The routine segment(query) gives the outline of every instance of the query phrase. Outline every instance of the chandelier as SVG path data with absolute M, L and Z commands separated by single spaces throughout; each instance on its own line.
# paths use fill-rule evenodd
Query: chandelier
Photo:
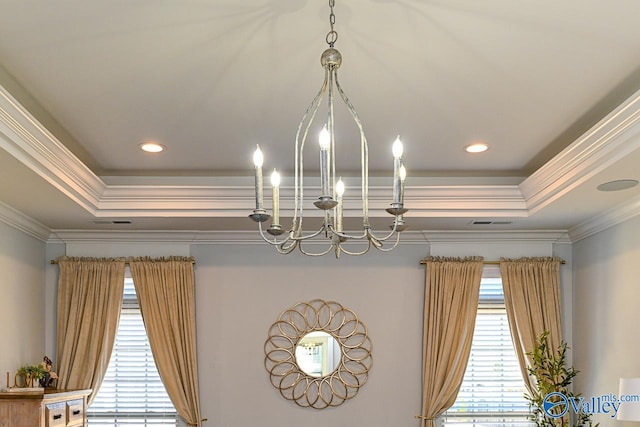
M 337 71 L 343 61 L 340 52 L 333 47 L 339 36 L 334 29 L 335 19 L 334 8 L 335 0 L 329 0 L 330 13 L 329 17 L 330 29 L 326 36 L 326 41 L 329 46 L 321 55 L 321 63 L 325 71 L 324 83 L 307 109 L 297 129 L 295 143 L 294 190 L 294 207 L 291 227 L 287 232 L 280 223 L 280 199 L 279 194 L 281 178 L 275 168 L 271 176 L 273 218 L 266 234 L 262 224 L 272 218 L 264 208 L 263 173 L 263 153 L 258 145 L 253 157 L 255 169 L 255 194 L 256 206 L 249 218 L 258 223 L 259 233 L 264 241 L 274 246 L 279 253 L 287 254 L 298 248 L 304 255 L 319 256 L 334 252 L 337 259 L 342 252 L 351 255 L 363 255 L 373 247 L 381 251 L 391 251 L 398 245 L 400 233 L 407 228 L 403 216 L 409 210 L 404 208 L 404 184 L 406 173 L 402 160 L 403 145 L 398 136 L 392 146 L 393 166 L 392 202 L 386 211 L 395 217 L 389 230 L 381 234 L 375 234 L 369 222 L 369 200 L 368 145 L 359 116 L 338 81 Z M 336 174 L 336 138 L 334 132 L 334 101 L 337 96 L 343 101 L 359 132 L 360 140 L 360 150 L 362 231 L 353 233 L 345 231 L 343 225 L 343 200 L 346 189 L 342 178 Z M 303 231 L 304 203 L 304 161 L 303 150 L 311 127 L 325 95 L 327 111 L 326 121 L 319 134 L 320 194 L 314 204 L 324 218 L 320 227 L 312 231 Z M 309 250 L 319 241 L 325 245 L 319 250 Z M 362 245 L 347 245 L 358 240 Z

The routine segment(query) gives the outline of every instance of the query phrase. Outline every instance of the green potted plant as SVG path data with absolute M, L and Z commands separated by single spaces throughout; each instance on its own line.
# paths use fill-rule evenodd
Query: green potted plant
M 528 401 L 532 411 L 530 417 L 537 427 L 598 427 L 599 423 L 594 426 L 591 413 L 580 412 L 576 414 L 571 412 L 568 407 L 570 399 L 581 396 L 573 393 L 569 387 L 579 371 L 566 365 L 566 353 L 569 345 L 563 341 L 555 351 L 549 347 L 547 340 L 549 332 L 545 331 L 537 338 L 536 345 L 532 351 L 528 353 L 532 360 L 532 364 L 528 367 L 528 371 L 536 380 L 536 389 L 531 393 L 526 393 L 525 397 Z M 566 410 L 565 415 L 559 416 L 562 410 Z M 547 410 L 552 414 L 558 414 L 558 416 L 549 416 Z M 545 411 L 545 399 L 548 405 Z M 555 403 L 561 403 L 555 407 Z
M 22 376 L 23 378 L 24 387 L 39 387 L 39 380 L 45 377 L 46 372 L 44 368 L 40 365 L 25 365 L 18 369 L 18 375 Z

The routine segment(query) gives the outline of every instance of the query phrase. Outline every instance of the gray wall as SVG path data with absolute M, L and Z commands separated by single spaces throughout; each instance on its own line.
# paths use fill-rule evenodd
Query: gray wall
M 640 377 L 640 216 L 573 244 L 574 274 L 573 358 L 575 367 L 581 371 L 575 382 L 575 389 L 588 397 L 611 393 L 618 394 L 619 377 Z M 621 426 L 625 424 L 605 416 L 596 416 L 602 426 Z M 625 423 L 631 427 L 635 423 Z
M 0 319 L 0 369 L 11 372 L 27 361 L 39 362 L 43 354 L 55 355 L 55 298 L 57 286 L 57 267 L 49 265 L 48 260 L 64 254 L 75 256 L 193 255 L 196 260 L 197 328 L 200 385 L 203 415 L 210 419 L 206 425 L 220 427 L 255 426 L 271 427 L 302 424 L 309 427 L 332 425 L 365 425 L 373 427 L 419 426 L 413 415 L 420 413 L 422 320 L 424 297 L 424 269 L 418 262 L 427 254 L 452 256 L 481 255 L 488 259 L 497 259 L 501 256 L 546 256 L 556 254 L 570 260 L 569 245 L 525 238 L 522 242 L 512 238 L 502 241 L 491 236 L 481 240 L 470 234 L 468 239 L 456 237 L 455 242 L 433 241 L 429 244 L 404 245 L 389 254 L 372 253 L 365 257 L 310 258 L 295 254 L 284 256 L 278 255 L 265 245 L 196 244 L 151 242 L 88 242 L 46 245 L 0 223 L 0 267 L 3 271 Z M 283 399 L 269 381 L 265 370 L 263 345 L 269 328 L 281 312 L 296 303 L 314 298 L 335 300 L 355 311 L 367 327 L 373 343 L 373 365 L 368 382 L 357 397 L 339 407 L 321 411 L 301 408 Z M 570 264 L 563 268 L 563 297 L 571 290 Z M 587 362 L 597 364 L 584 377 L 597 376 L 604 361 L 592 358 Z M 638 221 L 634 221 L 631 229 L 623 228 L 622 236 L 638 231 Z M 571 298 L 563 298 L 564 313 L 571 313 Z M 579 324 L 582 339 L 585 328 Z M 618 252 L 626 253 L 625 245 Z
M 11 378 L 19 367 L 25 364 L 36 364 L 41 362 L 45 353 L 45 307 L 50 304 L 55 304 L 55 301 L 45 301 L 45 244 L 23 233 L 0 222 L 0 388 L 6 387 L 6 372 L 11 372 Z
M 304 425 L 308 427 L 358 425 L 374 427 L 419 426 L 414 416 L 420 413 L 421 391 L 422 327 L 424 296 L 424 268 L 418 262 L 428 254 L 452 256 L 481 255 L 488 259 L 497 259 L 501 256 L 549 256 L 560 250 L 559 256 L 571 255 L 561 251 L 564 246 L 534 239 L 519 241 L 478 240 L 472 236 L 469 240 L 446 243 L 403 245 L 393 252 L 385 254 L 373 252 L 364 257 L 310 258 L 296 253 L 286 256 L 278 255 L 266 244 L 211 244 L 88 242 L 66 244 L 67 255 L 81 256 L 192 255 L 196 258 L 197 330 L 200 386 L 203 415 L 210 420 L 205 425 L 218 427 Z M 367 327 L 373 343 L 373 365 L 368 382 L 356 397 L 339 407 L 320 411 L 301 407 L 284 399 L 269 381 L 264 365 L 264 343 L 270 326 L 284 310 L 299 302 L 315 298 L 334 300 L 355 311 Z M 47 274 L 47 288 L 55 288 L 56 284 Z M 571 275 L 562 286 L 570 286 Z M 564 309 L 570 311 L 570 304 Z

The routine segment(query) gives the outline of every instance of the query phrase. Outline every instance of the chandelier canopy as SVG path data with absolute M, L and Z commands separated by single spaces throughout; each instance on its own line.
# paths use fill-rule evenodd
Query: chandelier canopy
M 339 36 L 334 29 L 335 19 L 334 8 L 336 0 L 329 0 L 330 13 L 329 17 L 330 29 L 326 36 L 326 41 L 329 46 L 321 55 L 321 63 L 325 71 L 323 84 L 307 109 L 297 129 L 295 143 L 294 188 L 294 207 L 292 225 L 287 232 L 280 223 L 280 201 L 279 193 L 281 178 L 275 168 L 271 176 L 272 196 L 272 220 L 266 236 L 262 224 L 271 218 L 264 207 L 263 174 L 263 154 L 259 146 L 254 153 L 256 206 L 249 218 L 257 222 L 260 234 L 265 241 L 274 246 L 279 253 L 287 254 L 298 248 L 304 255 L 319 256 L 334 252 L 337 258 L 342 252 L 351 255 L 362 255 L 368 252 L 372 246 L 381 251 L 391 251 L 398 245 L 400 233 L 407 228 L 403 216 L 408 210 L 404 206 L 404 184 L 406 173 L 402 160 L 403 148 L 399 136 L 392 145 L 393 165 L 393 199 L 386 211 L 395 217 L 390 230 L 381 235 L 375 235 L 369 222 L 369 200 L 368 145 L 359 116 L 338 81 L 337 71 L 342 63 L 342 55 L 333 47 Z M 343 199 L 346 189 L 342 178 L 336 174 L 336 140 L 334 130 L 334 100 L 336 92 L 345 105 L 359 132 L 360 148 L 362 231 L 354 233 L 343 230 Z M 320 195 L 314 203 L 315 207 L 322 211 L 324 219 L 318 229 L 308 232 L 303 231 L 304 201 L 303 195 L 304 183 L 304 163 L 303 150 L 310 129 L 325 95 L 327 111 L 326 121 L 319 135 L 320 185 Z M 313 251 L 309 249 L 312 243 L 320 242 L 326 245 L 319 250 Z M 346 247 L 348 242 L 361 241 L 361 245 Z

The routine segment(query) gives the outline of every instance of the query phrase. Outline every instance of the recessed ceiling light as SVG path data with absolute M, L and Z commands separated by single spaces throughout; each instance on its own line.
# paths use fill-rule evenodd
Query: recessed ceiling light
M 625 179 L 623 180 L 616 180 L 604 183 L 599 185 L 597 189 L 601 191 L 619 191 L 635 187 L 639 182 L 638 180 L 630 179 Z
M 158 143 L 154 142 L 145 142 L 141 144 L 140 143 L 139 148 L 142 150 L 149 153 L 158 153 L 163 151 L 167 148 L 166 147 Z
M 468 145 L 465 147 L 465 151 L 469 153 L 480 153 L 485 151 L 488 149 L 488 145 L 484 143 L 473 143 L 475 144 Z

